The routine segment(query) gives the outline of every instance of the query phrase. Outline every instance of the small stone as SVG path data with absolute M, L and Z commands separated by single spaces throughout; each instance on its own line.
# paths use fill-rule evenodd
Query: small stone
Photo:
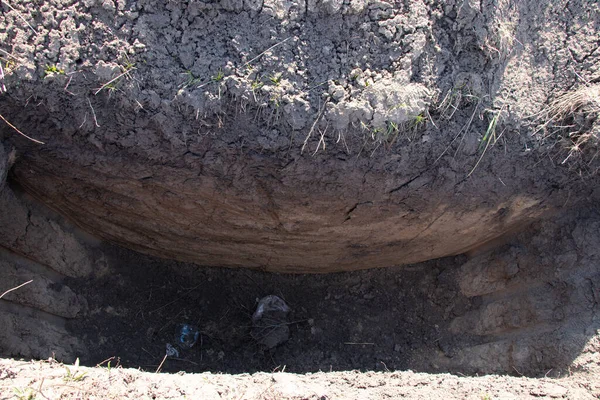
M 252 324 L 253 328 L 251 332 L 252 337 L 260 344 L 269 349 L 274 348 L 289 339 L 289 335 L 288 316 L 290 309 L 284 300 L 275 295 L 271 295 L 263 298 L 259 301 L 255 312 L 252 317 Z

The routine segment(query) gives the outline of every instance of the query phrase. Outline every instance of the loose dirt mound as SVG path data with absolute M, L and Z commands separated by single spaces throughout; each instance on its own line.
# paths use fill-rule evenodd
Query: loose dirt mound
M 362 374 L 355 372 L 319 373 L 300 376 L 281 372 L 235 375 L 204 374 L 192 375 L 181 373 L 176 375 L 144 373 L 137 370 L 103 367 L 94 369 L 69 365 L 65 366 L 51 360 L 47 362 L 30 362 L 7 360 L 0 360 L 0 389 L 3 393 L 34 397 L 70 399 L 167 399 L 200 398 L 208 400 L 229 399 L 268 400 L 272 399 L 299 400 L 406 398 L 415 399 L 430 399 L 435 398 L 469 400 L 555 399 L 560 398 L 584 400 L 598 398 L 600 394 L 600 384 L 596 375 L 577 375 L 560 379 L 536 379 L 490 376 L 474 378 L 459 377 L 445 374 L 432 375 L 409 372 L 385 372 Z

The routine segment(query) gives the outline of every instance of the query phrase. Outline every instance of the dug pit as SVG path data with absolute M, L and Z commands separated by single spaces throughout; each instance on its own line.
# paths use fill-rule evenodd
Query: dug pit
M 402 370 L 556 375 L 597 365 L 600 234 L 597 182 L 598 154 L 598 4 L 586 1 L 491 2 L 367 1 L 101 1 L 46 3 L 38 10 L 24 1 L 2 9 L 0 125 L 0 291 L 28 283 L 0 298 L 0 356 L 53 358 L 93 365 L 110 362 L 149 370 L 237 372 L 257 371 Z M 290 309 L 265 324 L 253 318 L 264 296 L 277 296 Z M 176 348 L 183 324 L 198 330 L 193 345 Z

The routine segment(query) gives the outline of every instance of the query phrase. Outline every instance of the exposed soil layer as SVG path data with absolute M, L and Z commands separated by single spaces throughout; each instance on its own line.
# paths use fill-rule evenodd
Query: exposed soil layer
M 479 252 L 400 267 L 320 275 L 278 274 L 239 269 L 210 268 L 153 258 L 98 241 L 82 233 L 14 187 L 4 187 L 2 200 L 13 213 L 3 226 L 0 279 L 9 288 L 32 279 L 32 283 L 6 295 L 2 300 L 0 347 L 3 356 L 52 357 L 72 363 L 78 357 L 84 365 L 94 365 L 112 357 L 121 365 L 153 371 L 162 363 L 168 343 L 178 347 L 179 325 L 186 323 L 199 327 L 199 341 L 192 347 L 164 360 L 162 371 L 219 372 L 237 373 L 281 369 L 292 372 L 413 370 L 429 372 L 459 372 L 465 374 L 503 373 L 558 377 L 576 371 L 590 371 L 598 366 L 600 275 L 597 268 L 600 245 L 600 216 L 595 208 L 582 206 L 562 217 L 536 223 L 503 243 Z M 252 315 L 261 297 L 274 294 L 285 300 L 290 308 L 289 339 L 271 350 L 259 344 L 261 338 L 251 335 Z M 75 271 L 65 266 L 83 265 Z
M 556 168 L 569 154 L 557 135 L 544 139 L 543 122 L 536 119 L 555 98 L 598 80 L 598 5 L 596 1 L 458 2 L 309 1 L 219 2 L 150 0 L 133 2 L 89 1 L 56 1 L 36 7 L 34 2 L 20 1 L 11 9 L 3 5 L 2 39 L 7 92 L 0 97 L 1 114 L 21 130 L 46 144 L 33 144 L 4 123 L 0 132 L 8 150 L 16 149 L 12 174 L 23 188 L 94 235 L 152 255 L 210 266 L 233 266 L 285 272 L 326 272 L 393 266 L 459 254 L 499 236 L 570 200 L 588 196 L 592 191 L 573 176 L 595 173 L 593 150 L 578 149 L 564 166 Z M 587 130 L 596 126 L 591 115 L 584 124 Z

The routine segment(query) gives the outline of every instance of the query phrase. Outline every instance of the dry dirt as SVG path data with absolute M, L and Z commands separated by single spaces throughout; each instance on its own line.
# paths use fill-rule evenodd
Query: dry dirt
M 575 399 L 579 400 L 596 399 L 600 397 L 600 382 L 596 374 L 577 374 L 559 379 L 487 376 L 470 378 L 446 374 L 426 374 L 409 371 L 401 372 L 380 372 L 360 373 L 355 371 L 339 372 L 323 372 L 301 375 L 279 372 L 233 375 L 205 373 L 199 374 L 159 374 L 114 367 L 89 368 L 64 365 L 52 360 L 31 362 L 4 359 L 0 361 L 0 399 L 24 398 L 49 399 L 177 399 L 288 400 L 379 399 L 429 399 L 494 400 L 527 399 Z

